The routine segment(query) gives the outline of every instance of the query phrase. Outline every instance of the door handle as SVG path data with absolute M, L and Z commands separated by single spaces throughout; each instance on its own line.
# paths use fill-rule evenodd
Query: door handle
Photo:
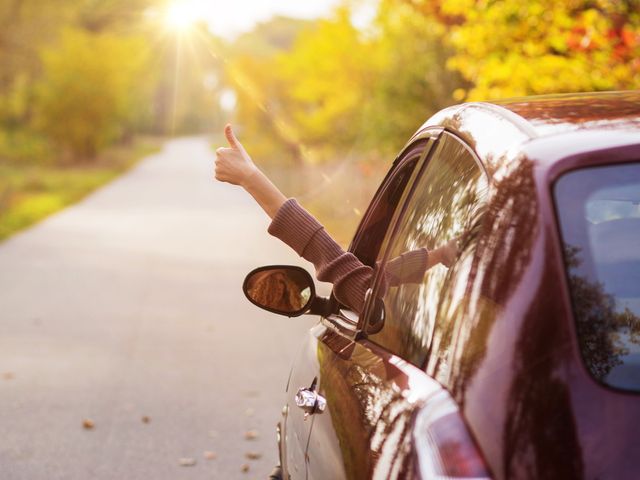
M 295 399 L 296 405 L 305 412 L 304 416 L 305 421 L 309 415 L 325 412 L 326 406 L 326 400 L 324 397 L 317 393 L 316 389 L 317 383 L 317 377 L 312 383 L 312 385 L 308 388 L 303 387 L 298 390 Z

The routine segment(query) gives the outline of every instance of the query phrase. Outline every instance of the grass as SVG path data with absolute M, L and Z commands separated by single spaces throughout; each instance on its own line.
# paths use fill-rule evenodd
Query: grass
M 26 163 L 0 163 L 0 241 L 65 207 L 80 200 L 94 190 L 112 180 L 133 166 L 142 158 L 158 150 L 160 143 L 158 139 L 143 138 L 134 141 L 129 145 L 112 147 L 99 156 L 94 163 L 67 166 L 43 165 L 30 165 Z

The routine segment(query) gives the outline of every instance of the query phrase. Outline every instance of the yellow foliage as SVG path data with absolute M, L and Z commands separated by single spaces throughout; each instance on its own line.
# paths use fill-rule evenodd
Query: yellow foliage
M 42 50 L 43 77 L 38 86 L 35 106 L 36 124 L 44 132 L 60 147 L 76 155 L 92 157 L 102 148 L 119 136 L 141 101 L 145 90 L 145 68 L 148 58 L 148 50 L 143 39 L 107 33 L 92 33 L 79 29 L 66 29 L 57 44 Z
M 335 147 L 352 144 L 358 134 L 358 129 L 375 59 L 367 45 L 359 39 L 359 33 L 350 22 L 346 11 L 341 9 L 334 18 L 319 21 L 311 26 L 306 25 L 287 49 L 274 50 L 261 56 L 238 54 L 227 66 L 227 74 L 238 94 L 238 119 L 249 133 L 247 146 L 259 156 L 275 159 L 275 163 L 323 161 Z
M 351 152 L 371 158 L 391 157 L 418 125 L 436 111 L 453 102 L 453 91 L 463 85 L 458 74 L 445 70 L 447 54 L 441 40 L 446 31 L 438 22 L 415 15 L 411 8 L 395 0 L 381 1 L 379 14 L 374 26 L 364 30 L 354 27 L 347 8 L 338 8 L 331 18 L 319 20 L 301 30 L 289 48 L 257 56 L 244 53 L 236 56 L 227 66 L 227 73 L 238 93 L 238 119 L 247 131 L 247 146 L 261 158 L 277 159 L 288 158 L 308 163 L 315 163 L 336 160 Z
M 467 95 L 468 100 L 547 93 L 640 88 L 640 2 L 633 0 L 623 2 L 575 0 L 560 2 L 553 0 L 505 0 L 497 2 L 478 0 L 441 0 L 441 13 L 445 22 L 453 18 L 449 40 L 456 52 L 449 62 L 450 67 L 459 71 L 473 84 Z

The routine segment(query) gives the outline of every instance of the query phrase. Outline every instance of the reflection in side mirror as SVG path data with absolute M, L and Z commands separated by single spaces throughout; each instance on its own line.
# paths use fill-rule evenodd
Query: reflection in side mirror
M 268 266 L 255 269 L 246 276 L 243 286 L 243 290 L 248 299 L 254 304 L 266 310 L 291 317 L 301 315 L 307 311 L 315 298 L 315 289 L 313 280 L 307 271 L 300 267 L 294 266 Z

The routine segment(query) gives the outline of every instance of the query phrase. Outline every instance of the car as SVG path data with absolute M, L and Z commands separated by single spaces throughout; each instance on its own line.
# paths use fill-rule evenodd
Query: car
M 261 267 L 247 275 L 243 291 L 253 303 L 276 313 L 293 316 L 305 313 L 320 316 L 304 340 L 286 384 L 287 399 L 277 429 L 280 463 L 272 478 L 329 480 L 348 479 L 507 479 L 640 478 L 640 450 L 640 90 L 544 96 L 456 105 L 438 112 L 421 126 L 394 160 L 355 233 L 349 251 L 376 270 L 361 312 L 352 311 L 336 299 L 317 296 L 311 276 L 303 268 L 279 265 Z M 436 265 L 416 279 L 387 284 L 385 268 L 393 258 L 421 247 L 431 249 L 455 239 L 458 254 L 450 266 Z M 291 285 L 300 301 L 287 308 L 251 296 L 257 278 L 275 272 Z

